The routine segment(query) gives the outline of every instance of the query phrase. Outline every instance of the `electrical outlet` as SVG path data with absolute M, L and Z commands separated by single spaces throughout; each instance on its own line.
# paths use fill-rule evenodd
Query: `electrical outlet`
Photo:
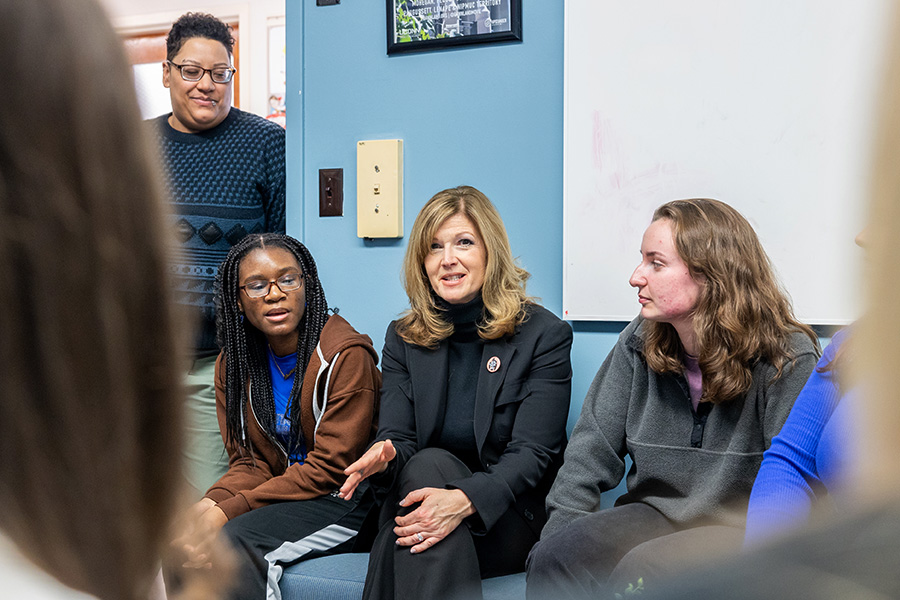
M 333 216 L 343 216 L 343 168 L 335 168 L 333 169 L 319 169 L 319 210 L 320 217 Z

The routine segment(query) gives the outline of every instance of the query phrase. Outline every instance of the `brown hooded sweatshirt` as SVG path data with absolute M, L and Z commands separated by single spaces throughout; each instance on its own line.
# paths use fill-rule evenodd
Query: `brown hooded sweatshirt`
M 225 382 L 226 368 L 223 351 L 217 358 L 215 372 L 217 416 L 229 456 L 229 469 L 206 493 L 230 519 L 257 508 L 279 502 L 305 500 L 332 493 L 346 480 L 343 470 L 362 455 L 375 436 L 381 375 L 376 366 L 378 358 L 370 338 L 357 332 L 342 317 L 335 315 L 329 318 L 322 331 L 319 342 L 304 375 L 301 396 L 301 425 L 308 452 L 304 463 L 287 466 L 287 453 L 264 431 L 254 414 L 251 396 L 249 403 L 246 429 L 251 443 L 252 452 L 242 451 L 236 445 L 227 443 L 225 412 Z

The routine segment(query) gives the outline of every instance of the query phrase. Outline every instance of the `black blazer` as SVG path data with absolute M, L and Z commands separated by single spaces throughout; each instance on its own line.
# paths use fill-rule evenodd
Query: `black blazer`
M 512 505 L 524 517 L 538 536 L 546 520 L 545 499 L 562 459 L 566 441 L 566 425 L 571 393 L 571 356 L 572 332 L 570 326 L 539 305 L 528 305 L 528 319 L 510 336 L 484 343 L 479 371 L 471 376 L 476 390 L 474 432 L 483 471 L 448 484 L 465 492 L 475 507 L 477 519 L 469 518 L 470 527 L 477 533 L 489 530 Z M 445 408 L 448 376 L 448 342 L 443 340 L 435 350 L 409 344 L 398 337 L 393 321 L 387 330 L 382 363 L 383 383 L 377 440 L 391 439 L 398 453 L 379 483 L 391 485 L 407 460 L 418 451 L 428 447 L 437 439 Z M 498 358 L 500 367 L 491 372 L 487 363 Z

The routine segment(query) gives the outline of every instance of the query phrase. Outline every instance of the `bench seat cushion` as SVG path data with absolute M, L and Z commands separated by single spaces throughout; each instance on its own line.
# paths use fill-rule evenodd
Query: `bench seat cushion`
M 281 581 L 282 600 L 359 600 L 362 594 L 368 561 L 368 553 L 354 553 L 323 557 L 301 562 L 285 569 Z M 522 600 L 525 596 L 525 573 L 510 575 L 483 580 L 484 600 Z

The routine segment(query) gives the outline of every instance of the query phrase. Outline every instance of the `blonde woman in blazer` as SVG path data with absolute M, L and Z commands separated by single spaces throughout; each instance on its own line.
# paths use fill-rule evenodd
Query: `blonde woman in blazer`
M 405 261 L 405 282 L 411 308 L 388 328 L 383 355 L 383 385 L 379 431 L 369 451 L 345 471 L 349 477 L 340 492 L 349 499 L 359 482 L 367 478 L 387 496 L 382 509 L 381 527 L 371 554 L 364 598 L 480 598 L 482 578 L 524 571 L 524 562 L 546 519 L 544 501 L 562 457 L 570 395 L 572 333 L 569 326 L 524 295 L 527 272 L 515 265 L 500 216 L 487 198 L 473 187 L 459 187 L 438 193 L 425 205 L 415 221 Z

